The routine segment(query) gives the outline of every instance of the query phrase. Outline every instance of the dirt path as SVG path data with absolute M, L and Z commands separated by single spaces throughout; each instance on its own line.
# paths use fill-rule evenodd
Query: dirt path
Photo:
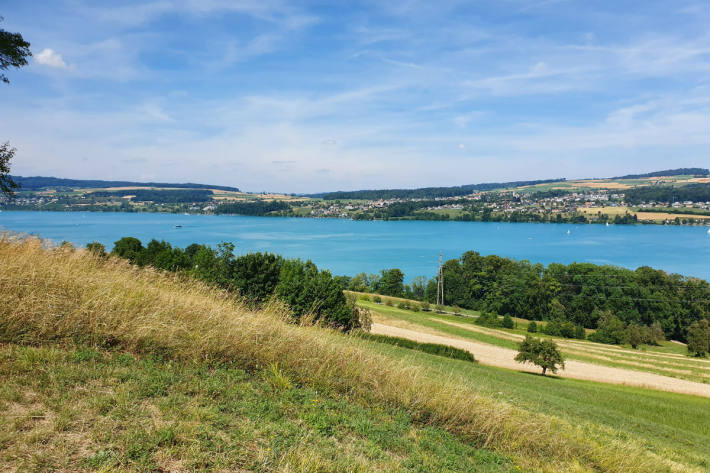
M 710 397 L 710 385 L 643 372 L 603 366 L 572 360 L 568 360 L 564 370 L 559 371 L 558 375 L 565 377 L 610 383 L 644 387 L 666 391 L 690 394 L 706 397 Z M 483 364 L 517 370 L 539 372 L 539 368 L 529 364 L 521 364 L 514 361 L 515 351 L 513 350 L 479 342 L 462 340 L 442 335 L 437 335 L 380 323 L 372 323 L 372 333 L 401 337 L 424 343 L 436 343 L 448 345 L 463 349 L 473 353 L 478 361 Z

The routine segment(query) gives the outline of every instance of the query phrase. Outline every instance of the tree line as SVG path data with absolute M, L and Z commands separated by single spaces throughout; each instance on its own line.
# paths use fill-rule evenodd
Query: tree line
M 213 191 L 204 189 L 182 189 L 172 190 L 150 189 L 124 189 L 115 191 L 96 191 L 86 195 L 88 198 L 97 197 L 112 197 L 119 198 L 127 196 L 133 196 L 131 200 L 142 202 L 151 201 L 155 203 L 180 203 L 207 202 L 212 200 Z
M 710 202 L 710 184 L 700 183 L 676 187 L 674 186 L 659 186 L 637 187 L 625 191 L 625 199 L 628 204 L 634 205 L 650 201 L 671 203 L 688 201 L 695 202 Z
M 114 243 L 111 254 L 123 258 L 139 266 L 150 266 L 162 270 L 183 273 L 237 294 L 252 306 L 260 306 L 274 297 L 288 305 L 296 321 L 308 316 L 331 327 L 349 331 L 359 328 L 369 328 L 367 313 L 346 298 L 341 284 L 326 270 L 319 270 L 313 262 L 296 259 L 288 259 L 269 253 L 251 253 L 235 257 L 233 243 L 222 243 L 215 248 L 195 243 L 183 248 L 173 247 L 170 243 L 153 239 L 145 247 L 139 239 L 132 237 L 124 237 Z M 95 242 L 86 245 L 90 251 L 100 256 L 106 256 L 105 245 Z
M 704 280 L 665 272 L 644 266 L 634 270 L 607 265 L 583 263 L 541 265 L 492 255 L 484 256 L 470 250 L 458 258 L 447 261 L 443 266 L 445 301 L 447 305 L 536 321 L 547 321 L 545 333 L 573 338 L 584 338 L 581 328 L 596 329 L 591 339 L 605 343 L 654 343 L 666 337 L 682 341 L 688 340 L 688 328 L 697 321 L 710 320 L 710 284 Z M 341 282 L 351 290 L 413 299 L 432 303 L 436 302 L 437 278 L 414 277 L 409 284 L 404 284 L 404 273 L 396 268 L 382 270 L 379 274 L 358 274 Z
M 476 191 L 486 191 L 495 189 L 535 185 L 540 184 L 553 183 L 567 180 L 563 178 L 561 179 L 535 180 L 527 181 L 518 181 L 498 183 L 486 183 L 447 187 L 432 187 L 413 189 L 388 189 L 372 190 L 342 191 L 320 194 L 308 195 L 311 197 L 320 197 L 326 200 L 353 200 L 404 199 L 420 198 L 429 199 L 439 197 L 452 197 L 468 195 Z
M 291 206 L 285 202 L 276 200 L 271 201 L 257 200 L 259 201 L 241 202 L 231 202 L 218 205 L 214 211 L 215 214 L 234 214 L 252 216 L 263 216 L 275 212 L 280 212 L 290 214 Z

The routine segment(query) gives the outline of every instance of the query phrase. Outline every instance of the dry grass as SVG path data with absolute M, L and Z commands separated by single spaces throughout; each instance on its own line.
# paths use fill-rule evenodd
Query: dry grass
M 478 395 L 470 382 L 450 375 L 443 383 L 441 375 L 422 367 L 395 360 L 368 350 L 367 343 L 316 327 L 296 326 L 286 323 L 283 309 L 275 304 L 261 312 L 252 312 L 228 294 L 191 280 L 146 269 L 138 269 L 116 259 L 101 259 L 84 252 L 65 248 L 45 249 L 37 239 L 14 242 L 0 237 L 0 290 L 3 300 L 0 310 L 0 341 L 39 345 L 47 342 L 72 340 L 104 346 L 117 345 L 139 353 L 161 353 L 168 357 L 232 362 L 243 368 L 256 370 L 275 364 L 295 382 L 328 392 L 338 393 L 365 404 L 383 403 L 404 408 L 419 422 L 440 426 L 468 441 L 515 457 L 523 466 L 536 471 L 580 471 L 630 472 L 697 471 L 691 467 L 675 463 L 644 449 L 632 440 L 616 438 L 613 432 L 570 425 L 562 420 L 521 410 L 507 403 Z

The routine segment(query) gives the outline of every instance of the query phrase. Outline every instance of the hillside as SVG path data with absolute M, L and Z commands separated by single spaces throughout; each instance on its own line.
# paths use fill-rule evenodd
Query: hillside
M 151 187 L 181 189 L 214 189 L 228 191 L 239 192 L 239 189 L 235 187 L 210 185 L 191 183 L 169 183 L 147 182 L 121 181 L 97 180 L 86 180 L 36 176 L 31 177 L 15 176 L 11 178 L 18 184 L 22 190 L 36 190 L 62 188 L 79 188 L 83 189 L 90 188 L 136 187 Z
M 289 316 L 277 303 L 258 311 L 249 309 L 231 295 L 183 277 L 135 267 L 117 259 L 96 257 L 85 251 L 66 248 L 44 249 L 38 241 L 13 242 L 0 240 L 0 292 L 5 299 L 0 309 L 0 333 L 3 379 L 11 380 L 0 391 L 4 411 L 0 461 L 2 470 L 111 471 L 210 471 L 437 471 L 591 471 L 626 472 L 702 471 L 710 463 L 705 446 L 710 440 L 710 404 L 707 399 L 491 368 L 382 344 L 314 326 L 288 324 Z

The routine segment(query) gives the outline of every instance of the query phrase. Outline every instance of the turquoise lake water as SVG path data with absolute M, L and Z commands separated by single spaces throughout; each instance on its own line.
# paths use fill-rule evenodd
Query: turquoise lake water
M 381 269 L 397 267 L 404 271 L 408 280 L 417 275 L 435 276 L 440 250 L 445 260 L 458 257 L 468 250 L 543 263 L 586 262 L 617 265 L 634 269 L 644 265 L 710 280 L 710 235 L 707 227 L 640 225 L 599 225 L 408 221 L 357 221 L 332 219 L 121 213 L 2 211 L 0 215 L 0 228 L 37 235 L 58 242 L 65 240 L 81 246 L 97 240 L 110 248 L 121 236 L 134 236 L 146 243 L 152 238 L 163 239 L 182 248 L 193 242 L 215 245 L 226 240 L 236 245 L 236 252 L 267 251 L 287 256 L 313 260 L 319 267 L 330 269 L 334 274 L 353 275 L 360 272 L 375 273 Z

